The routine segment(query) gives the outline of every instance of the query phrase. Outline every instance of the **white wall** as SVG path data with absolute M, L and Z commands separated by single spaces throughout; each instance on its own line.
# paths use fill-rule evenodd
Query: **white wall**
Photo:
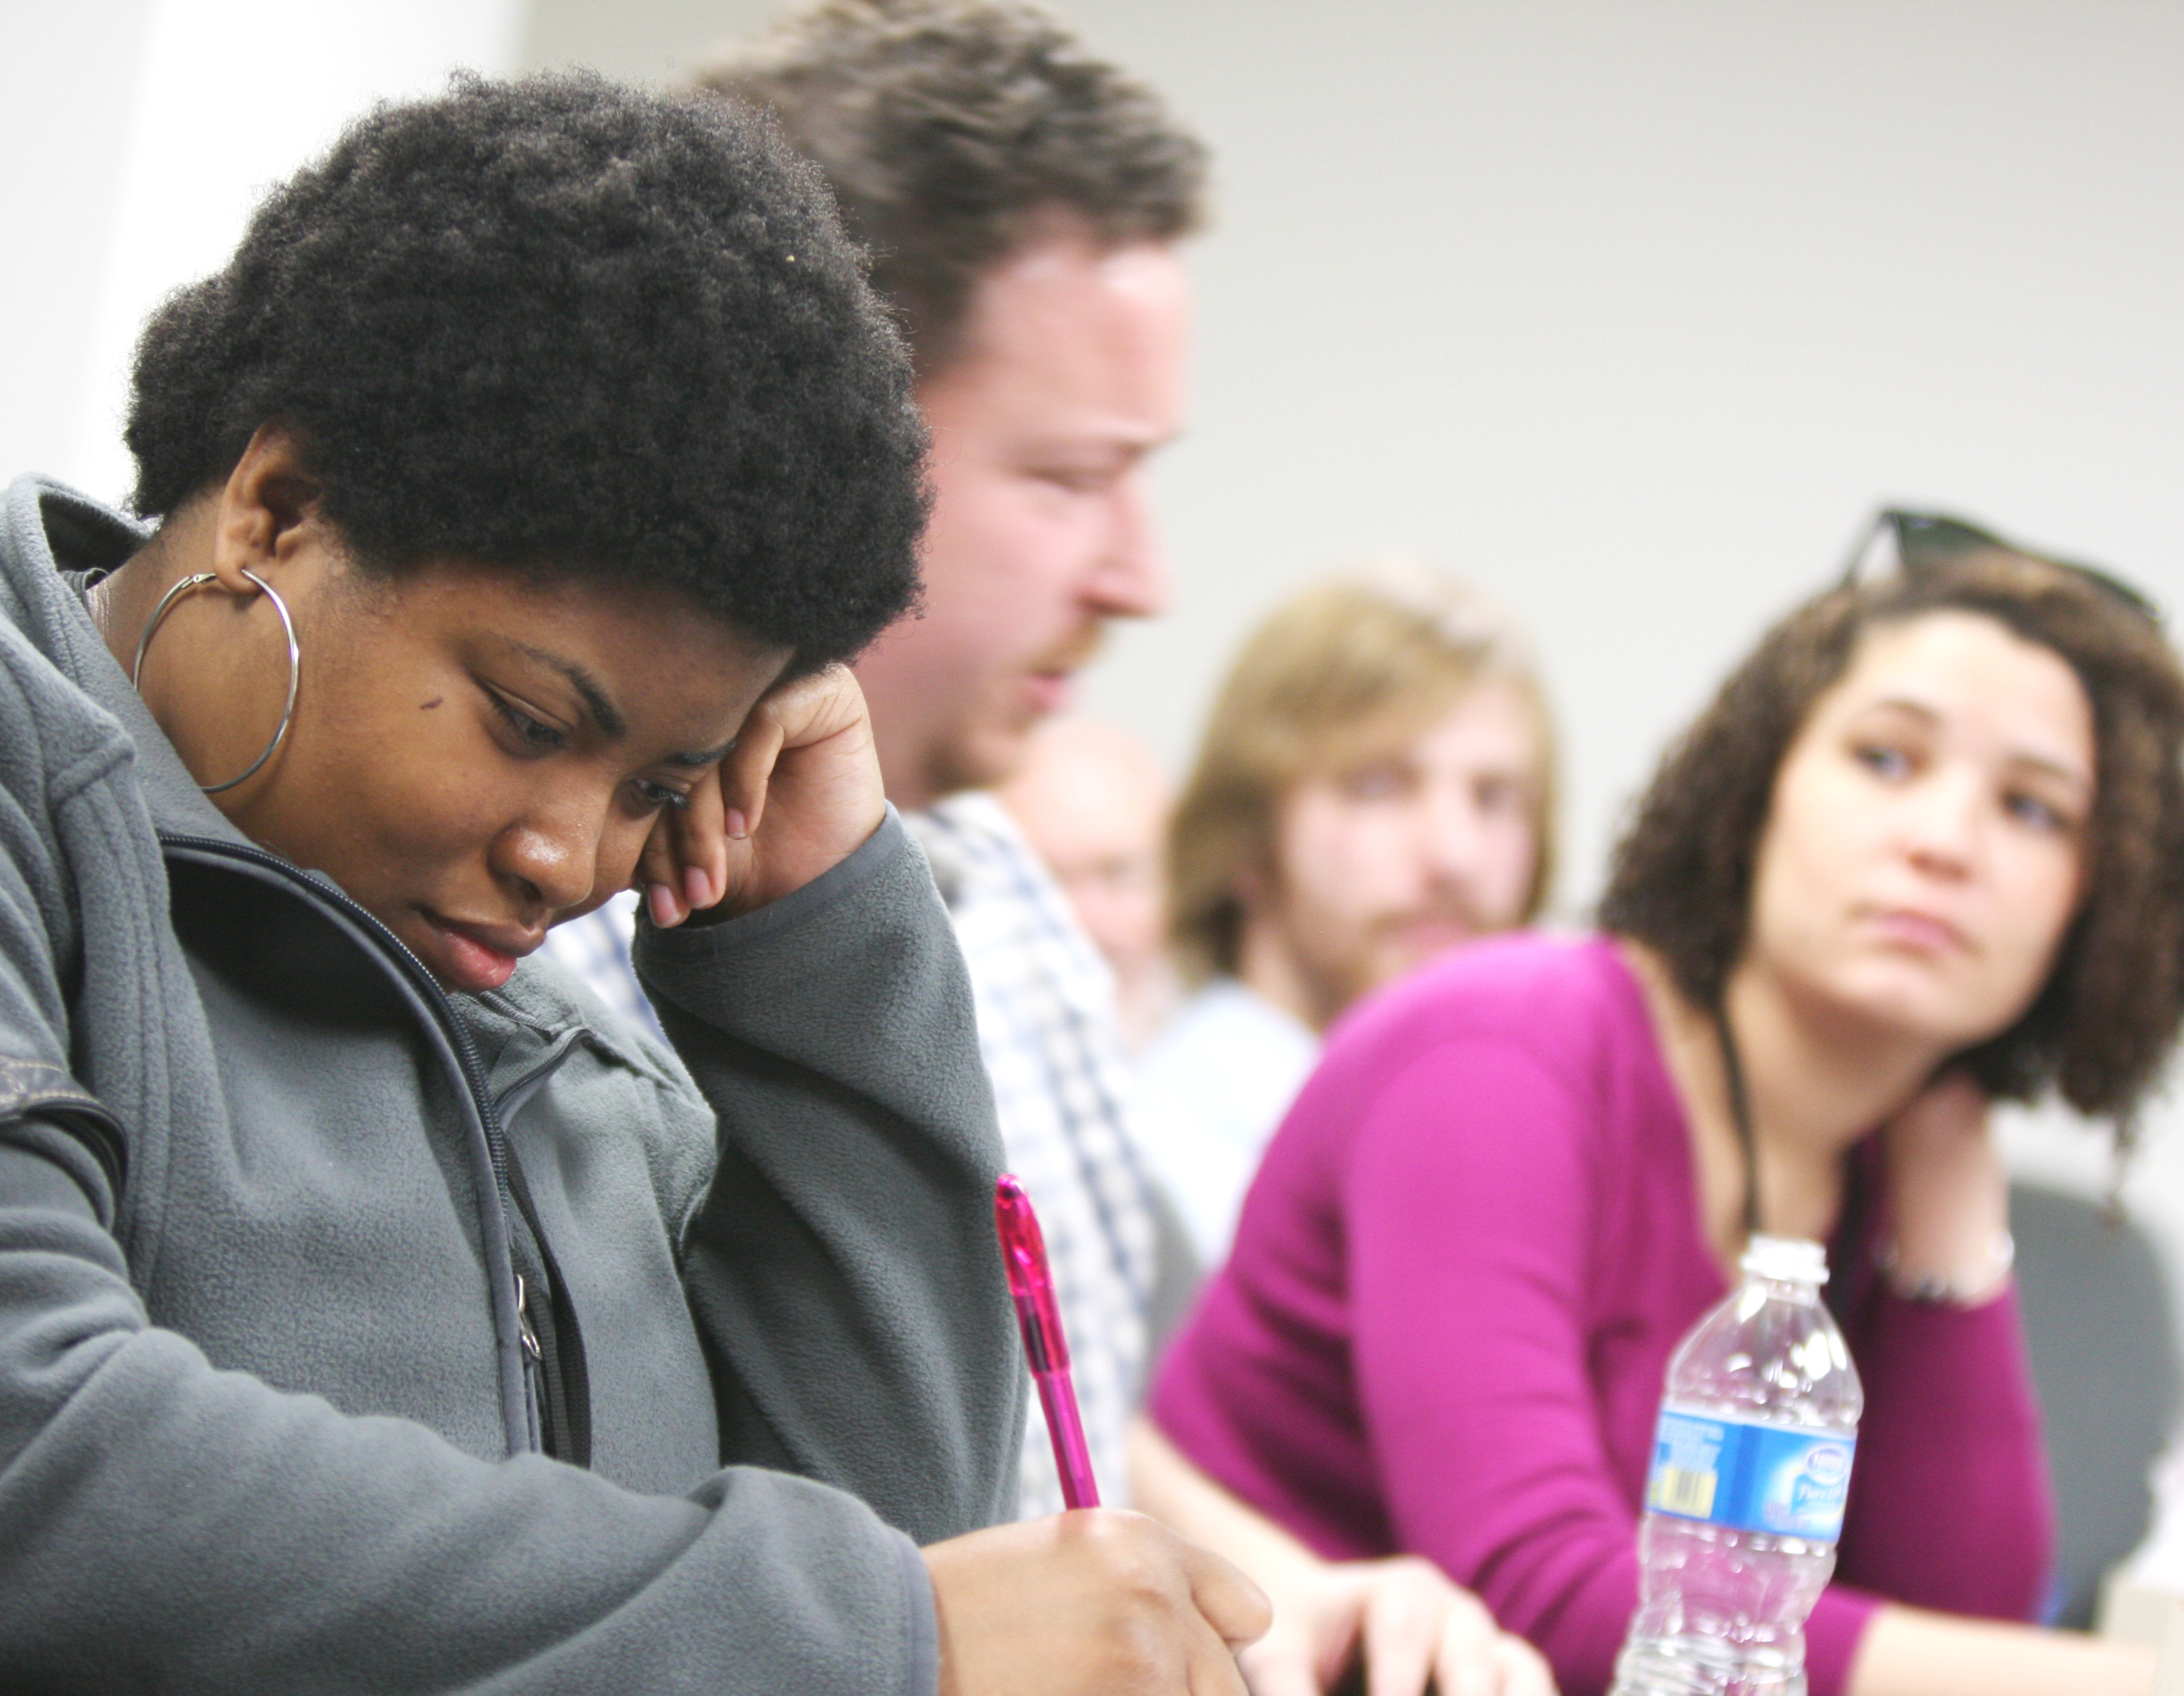
M 48 470 L 108 499 L 125 494 L 134 475 L 120 437 L 131 349 L 145 315 L 165 294 L 224 264 L 260 193 L 329 144 L 344 121 L 376 100 L 432 91 L 457 66 L 505 73 L 515 60 L 523 0 L 315 0 L 304 7 L 270 0 L 114 0 L 60 7 L 13 0 L 7 12 L 6 92 L 27 103 L 5 111 L 11 263 L 0 292 L 0 440 L 9 469 Z M 66 235 L 39 233 L 38 214 L 65 220 Z
M 0 267 L 0 484 L 25 470 L 56 467 L 74 441 L 85 403 L 98 282 L 108 257 L 149 0 L 81 0 L 64 6 L 36 0 L 0 0 L 0 229 L 7 259 Z
M 694 69 L 714 43 L 759 28 L 780 8 L 776 0 L 529 0 L 520 57 L 524 69 L 590 68 L 620 78 L 671 84 Z
M 1228 651 L 1268 602 L 1333 561 L 1394 543 L 1417 547 L 1497 590 L 1538 634 L 1568 750 L 1563 914 L 1580 919 L 1596 894 L 1616 820 L 1664 744 L 1769 618 L 1823 582 L 1877 498 L 1939 503 L 2125 572 L 2184 617 L 2184 7 L 2121 0 L 1463 0 L 1065 1 L 1094 43 L 1156 80 L 1217 147 L 1222 218 L 1195 260 L 1202 303 L 1194 428 L 1161 472 L 1178 598 L 1169 618 L 1121 634 L 1090 687 L 1092 706 L 1138 728 L 1179 764 Z M 2169 1243 L 2184 1297 L 2184 1107 L 2157 1109 L 2126 1196 Z M 2056 1112 L 2008 1116 L 2005 1137 L 2020 1171 L 2098 1193 L 2110 1176 L 2100 1135 Z

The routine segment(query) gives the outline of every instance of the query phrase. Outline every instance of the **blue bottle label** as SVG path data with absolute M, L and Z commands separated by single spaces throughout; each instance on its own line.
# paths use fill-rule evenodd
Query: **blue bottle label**
M 1855 1447 L 1855 1438 L 1663 1407 L 1659 1417 L 1645 1504 L 1652 1512 L 1738 1529 L 1833 1543 L 1840 1538 Z

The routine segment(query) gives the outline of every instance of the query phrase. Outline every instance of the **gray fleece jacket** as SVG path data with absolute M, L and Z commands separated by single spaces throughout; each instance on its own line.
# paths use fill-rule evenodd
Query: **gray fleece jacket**
M 802 892 L 728 924 L 644 935 L 638 962 L 679 1059 L 534 961 L 496 995 L 451 998 L 334 886 L 253 848 L 195 788 L 59 573 L 112 569 L 144 540 L 130 521 L 53 484 L 25 478 L 0 504 L 0 1688 L 53 1693 L 926 1693 L 937 1677 L 933 1617 L 918 1543 L 1009 1516 L 1022 1410 L 1015 1336 L 989 1222 L 1000 1151 L 961 962 L 921 855 L 893 816 L 861 850 Z

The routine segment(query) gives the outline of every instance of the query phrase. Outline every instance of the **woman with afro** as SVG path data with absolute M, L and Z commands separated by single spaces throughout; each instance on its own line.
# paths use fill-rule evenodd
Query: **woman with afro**
M 379 109 L 264 203 L 229 266 L 163 306 L 142 340 L 127 437 L 140 470 L 132 517 L 33 477 L 7 492 L 0 531 L 0 1682 L 37 1692 L 922 1692 L 1239 1689 L 1225 1639 L 1256 1634 L 1263 1604 L 1225 1565 L 1134 1516 L 1089 1515 L 981 1532 L 1013 1510 L 1022 1378 L 989 1219 L 999 1148 L 961 964 L 922 858 L 885 804 L 862 701 L 842 664 L 912 602 L 924 500 L 910 366 L 815 175 L 743 109 L 549 77 Z M 671 1048 L 527 959 L 550 927 L 636 884 L 649 909 L 636 956 Z

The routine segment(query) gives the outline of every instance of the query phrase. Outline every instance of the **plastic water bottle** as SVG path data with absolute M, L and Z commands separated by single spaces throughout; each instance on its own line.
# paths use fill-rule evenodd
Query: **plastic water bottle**
M 1700 1321 L 1670 1360 L 1639 1535 L 1641 1598 L 1617 1665 L 1613 1696 L 1805 1696 L 1803 1624 L 1833 1571 L 1864 1399 L 1858 1375 L 1819 1292 L 1828 1278 L 1824 1248 L 1806 1241 L 1755 1236 L 1742 1259 L 1743 1283 Z

